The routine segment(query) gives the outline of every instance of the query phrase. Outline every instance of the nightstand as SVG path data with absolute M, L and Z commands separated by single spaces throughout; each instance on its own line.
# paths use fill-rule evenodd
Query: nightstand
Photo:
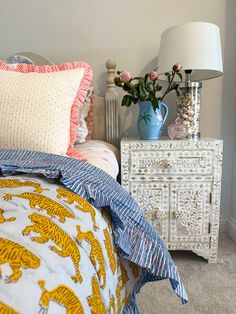
M 181 140 L 175 141 L 167 139 L 155 140 L 141 140 L 133 138 L 123 138 L 121 141 L 121 182 L 123 187 L 132 194 L 142 209 L 146 218 L 162 238 L 169 250 L 190 250 L 203 257 L 210 263 L 215 263 L 217 259 L 219 224 L 222 166 L 223 144 L 222 140 L 209 139 L 191 140 Z

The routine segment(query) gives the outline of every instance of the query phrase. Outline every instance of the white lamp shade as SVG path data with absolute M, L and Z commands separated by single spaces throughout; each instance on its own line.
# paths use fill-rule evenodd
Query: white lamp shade
M 182 75 L 185 70 L 192 70 L 191 77 L 191 81 L 198 81 L 205 80 L 217 77 L 223 74 L 222 56 L 220 35 L 220 31 L 218 26 L 214 24 L 203 22 L 191 22 L 170 28 L 163 32 L 161 39 L 159 56 L 158 61 L 158 72 L 161 73 L 170 72 L 174 64 L 177 62 L 182 65 Z M 164 80 L 164 75 L 159 78 Z

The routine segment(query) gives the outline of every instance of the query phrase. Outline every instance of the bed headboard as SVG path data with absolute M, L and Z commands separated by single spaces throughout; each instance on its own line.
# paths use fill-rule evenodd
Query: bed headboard
M 113 60 L 109 60 L 106 62 L 107 72 L 107 82 L 106 80 L 107 86 L 105 96 L 105 108 L 106 114 L 105 116 L 106 122 L 105 121 L 106 126 L 106 141 L 112 144 L 117 147 L 119 147 L 120 141 L 118 122 L 118 95 L 116 91 L 116 86 L 114 82 L 115 72 L 116 66 L 116 62 L 112 61 Z
M 97 102 L 101 109 L 101 105 L 104 114 L 100 114 L 99 118 L 99 122 L 96 127 L 96 114 L 94 120 L 95 118 L 94 132 L 95 138 L 104 140 L 109 143 L 110 143 L 119 148 L 120 142 L 120 137 L 118 121 L 118 96 L 116 90 L 116 86 L 114 82 L 114 79 L 116 71 L 116 62 L 111 60 L 107 60 L 106 65 L 107 72 L 107 76 L 105 92 L 105 98 L 99 97 L 95 95 L 94 100 L 94 107 L 96 108 L 96 104 Z M 18 52 L 8 57 L 5 61 L 12 64 L 17 63 L 32 63 L 38 65 L 54 64 L 49 59 L 32 52 Z M 99 135 L 95 134 L 99 131 Z M 97 112 L 95 108 L 95 113 Z

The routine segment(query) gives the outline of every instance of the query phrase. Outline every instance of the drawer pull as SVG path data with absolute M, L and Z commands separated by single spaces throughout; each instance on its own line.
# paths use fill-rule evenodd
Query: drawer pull
M 171 166 L 170 162 L 166 159 L 164 159 L 157 162 L 157 168 L 168 169 L 172 168 L 171 167 Z
M 168 219 L 168 211 L 164 211 L 157 210 L 153 211 L 150 211 L 145 214 L 146 218 L 154 222 L 155 220 L 159 220 Z
M 182 214 L 181 216 L 181 211 L 173 211 L 172 214 L 173 212 L 173 217 L 176 218 L 181 218 Z

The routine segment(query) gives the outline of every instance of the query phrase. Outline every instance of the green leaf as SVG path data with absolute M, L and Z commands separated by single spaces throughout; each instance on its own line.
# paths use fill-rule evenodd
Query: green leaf
M 146 93 L 144 87 L 144 79 L 142 78 L 140 78 L 139 83 L 140 83 L 139 86 L 139 92 L 140 100 L 143 101 L 144 101 L 146 97 Z
M 176 83 L 174 83 L 169 87 L 169 91 L 173 90 L 177 90 L 179 86 L 179 84 L 175 82 Z
M 181 96 L 182 94 L 180 89 L 178 88 L 177 87 L 176 92 L 177 96 Z
M 152 101 L 152 100 L 154 96 L 151 94 L 146 94 L 145 101 Z
M 123 86 L 122 82 L 119 77 L 115 77 L 114 82 L 116 86 L 124 88 L 123 87 Z
M 143 89 L 144 87 L 145 89 L 145 85 L 144 78 L 140 77 L 139 80 L 139 82 Z
M 120 105 L 128 107 L 132 104 L 134 98 L 133 97 L 129 95 L 125 95 L 124 97 L 123 95 L 122 104 Z
M 148 81 L 149 74 L 146 74 L 144 77 L 144 84 L 147 85 L 147 81 Z
M 158 99 L 156 98 L 155 97 L 152 101 L 152 105 L 154 112 L 158 107 Z
M 130 94 L 132 94 L 134 96 L 138 97 L 138 92 L 135 85 L 131 83 L 127 83 L 127 87 L 130 88 Z
M 153 83 L 152 82 L 148 82 L 146 85 L 146 88 L 147 92 L 152 93 L 153 93 Z
M 130 92 L 130 88 L 127 83 L 124 83 L 123 86 L 123 90 L 129 93 Z
M 182 74 L 180 72 L 176 72 L 177 75 L 180 79 L 182 82 Z
M 165 76 L 166 76 L 169 83 L 170 83 L 171 79 L 171 75 L 168 71 L 166 74 L 165 72 Z
M 155 93 L 157 91 L 161 91 L 162 87 L 163 86 L 157 85 L 155 87 Z

